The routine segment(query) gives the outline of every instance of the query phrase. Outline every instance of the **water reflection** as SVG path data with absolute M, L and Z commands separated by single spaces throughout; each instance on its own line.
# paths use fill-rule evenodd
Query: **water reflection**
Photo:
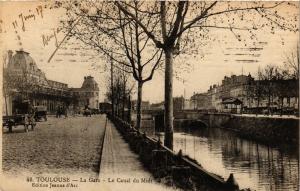
M 186 154 L 198 161 L 203 167 L 209 171 L 227 178 L 233 172 L 241 188 L 250 188 L 261 191 L 276 191 L 299 190 L 298 180 L 299 178 L 299 160 L 297 150 L 288 150 L 280 148 L 267 146 L 251 141 L 240 138 L 234 133 L 226 130 L 213 128 L 180 128 L 176 128 L 174 135 L 174 149 L 177 153 L 181 149 Z M 155 134 L 154 129 L 148 126 L 142 130 L 152 137 L 160 137 L 163 141 L 163 134 Z

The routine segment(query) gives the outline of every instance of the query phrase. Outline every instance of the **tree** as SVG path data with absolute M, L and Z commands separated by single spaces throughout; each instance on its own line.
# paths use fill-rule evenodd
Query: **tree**
M 254 88 L 253 95 L 256 100 L 256 115 L 258 114 L 259 110 L 260 102 L 263 97 L 264 91 L 264 84 L 262 82 L 262 73 L 259 67 L 258 71 L 258 75 L 257 73 L 258 79 L 257 81 L 254 81 Z
M 159 66 L 162 56 L 162 51 L 156 48 L 142 29 L 134 20 L 128 20 L 127 16 L 114 6 L 112 2 L 83 2 L 80 4 L 67 4 L 66 6 L 67 14 L 69 19 L 64 23 L 71 36 L 77 38 L 87 45 L 88 45 L 102 53 L 105 58 L 111 62 L 114 62 L 114 67 L 131 74 L 137 82 L 138 89 L 137 102 L 137 120 L 136 127 L 139 131 L 141 124 L 141 114 L 142 92 L 144 83 L 152 79 L 155 71 Z M 151 24 L 150 18 L 142 18 L 137 10 L 138 10 L 139 2 L 134 2 L 133 6 L 136 8 L 135 17 Z M 76 26 L 74 26 L 74 22 L 76 22 Z
M 274 65 L 267 65 L 264 69 L 262 73 L 262 81 L 264 85 L 264 93 L 265 95 L 268 99 L 268 114 L 272 114 L 273 113 L 271 109 L 271 105 L 273 104 L 273 99 L 276 89 L 275 91 L 275 86 L 276 74 L 280 74 L 278 72 L 279 68 Z
M 287 73 L 289 74 L 291 78 L 299 79 L 299 65 L 300 61 L 299 52 L 299 44 L 298 42 L 296 50 L 292 51 L 288 54 L 285 55 L 285 68 Z
M 135 2 L 124 2 L 116 1 L 114 4 L 127 16 L 129 20 L 134 20 L 143 30 L 158 48 L 164 50 L 165 60 L 165 145 L 172 149 L 173 147 L 173 68 L 174 56 L 180 53 L 184 46 L 194 45 L 195 39 L 203 37 L 207 37 L 206 32 L 211 29 L 226 29 L 232 32 L 240 42 L 242 37 L 236 31 L 246 31 L 250 33 L 252 39 L 255 30 L 266 26 L 270 27 L 272 33 L 275 33 L 275 29 L 279 28 L 285 30 L 298 31 L 297 25 L 294 25 L 294 19 L 298 21 L 297 10 L 292 17 L 285 17 L 281 16 L 278 8 L 285 3 L 281 2 L 246 2 L 242 3 L 238 2 L 220 2 L 216 1 L 190 2 L 189 1 L 167 2 L 163 1 L 157 2 L 139 2 L 140 6 L 134 6 Z M 258 17 L 263 18 L 264 22 L 260 23 L 254 23 L 253 18 Z M 151 18 L 152 24 L 146 25 L 142 18 Z M 296 7 L 298 6 L 287 1 L 286 6 Z M 136 17 L 136 13 L 144 16 Z M 155 25 L 158 21 L 161 25 Z
M 113 2 L 107 1 L 101 2 L 99 7 L 95 6 L 86 6 L 95 2 L 91 1 L 83 2 L 79 5 L 76 1 L 73 5 L 66 7 L 67 11 L 77 7 L 77 10 L 82 10 L 73 17 L 69 15 L 69 24 L 76 23 L 83 18 L 83 13 L 85 14 L 90 12 L 94 15 L 101 15 L 96 18 L 92 17 L 92 21 L 99 18 L 108 26 L 124 21 L 122 26 L 128 26 L 128 23 L 133 23 L 139 27 L 154 44 L 157 48 L 163 50 L 165 57 L 165 145 L 172 149 L 173 145 L 173 104 L 172 100 L 173 88 L 173 66 L 174 56 L 178 55 L 186 50 L 191 53 L 191 47 L 201 46 L 202 39 L 209 39 L 210 30 L 228 30 L 236 37 L 238 41 L 242 41 L 242 36 L 246 31 L 252 41 L 256 38 L 255 33 L 258 29 L 268 27 L 273 35 L 279 29 L 297 32 L 298 12 L 298 4 L 290 2 L 223 2 L 213 1 L 193 2 L 185 1 L 171 2 L 159 1 L 161 2 L 131 1 L 122 2 L 118 1 Z M 89 27 L 93 28 L 95 23 L 86 22 L 88 27 L 79 36 L 83 36 L 88 33 L 93 35 L 90 39 L 95 40 L 99 40 L 99 35 L 103 33 L 107 33 L 109 37 L 115 36 L 114 30 L 120 27 L 109 27 L 100 28 L 96 31 L 90 31 Z M 260 22 L 253 22 L 253 18 L 259 18 Z M 101 44 L 108 42 L 102 39 Z M 118 38 L 120 43 L 123 38 Z M 74 24 L 70 29 L 74 29 Z M 119 13 L 122 12 L 123 16 Z M 247 44 L 246 40 L 243 41 Z
M 129 74 L 121 70 L 113 74 L 113 78 L 109 78 L 108 83 L 106 97 L 113 103 L 117 103 L 115 104 L 114 105 L 115 115 L 122 118 L 123 120 L 127 120 L 127 116 L 125 116 L 125 110 L 126 104 L 128 107 L 128 105 L 131 93 L 132 94 L 134 86 L 130 85 L 130 81 Z M 113 83 L 110 82 L 113 80 Z
M 276 103 L 277 105 L 280 110 L 280 114 L 282 115 L 283 109 L 283 104 L 284 98 L 290 99 L 291 97 L 295 97 L 297 100 L 298 94 L 295 92 L 298 92 L 298 85 L 299 84 L 295 83 L 299 81 L 294 77 L 295 71 L 291 72 L 290 73 L 290 69 L 285 67 L 283 68 L 273 65 L 267 65 L 260 74 L 260 82 L 262 85 L 262 92 L 263 96 L 267 98 L 268 102 L 268 114 L 272 115 L 274 111 L 271 107 L 273 104 L 273 107 Z

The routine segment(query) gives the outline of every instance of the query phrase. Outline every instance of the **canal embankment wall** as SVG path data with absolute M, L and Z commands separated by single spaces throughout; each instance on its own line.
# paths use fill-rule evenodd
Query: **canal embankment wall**
M 295 118 L 274 117 L 268 116 L 260 116 L 238 115 L 231 114 L 213 113 L 198 113 L 187 113 L 175 114 L 175 122 L 176 126 L 182 126 L 182 127 L 187 125 L 198 126 L 204 125 L 210 127 L 214 127 L 228 129 L 234 131 L 240 135 L 240 136 L 261 141 L 267 143 L 275 144 L 285 143 L 298 145 L 299 141 L 299 119 Z
M 118 118 L 114 118 L 108 117 L 114 124 L 127 142 L 129 143 L 130 147 L 133 151 L 139 155 L 140 161 L 144 164 L 145 168 L 149 169 L 153 176 L 161 181 L 167 182 L 165 184 L 175 185 L 182 188 L 194 190 L 195 188 L 203 190 L 214 190 L 218 191 L 231 190 L 239 190 L 238 186 L 232 174 L 229 177 L 226 181 L 221 177 L 207 171 L 199 164 L 195 161 L 191 159 L 187 156 L 183 156 L 180 150 L 178 154 L 166 147 L 158 140 L 153 139 L 149 137 L 144 133 L 143 134 L 138 131 L 132 127 L 129 123 L 123 121 Z

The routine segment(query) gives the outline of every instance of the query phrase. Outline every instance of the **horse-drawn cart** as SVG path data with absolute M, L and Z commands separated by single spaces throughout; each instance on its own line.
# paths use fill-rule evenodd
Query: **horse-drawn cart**
M 23 101 L 16 106 L 16 109 L 13 115 L 5 116 L 2 117 L 2 125 L 3 127 L 7 127 L 9 130 L 9 132 L 12 132 L 12 128 L 20 125 L 24 126 L 25 133 L 29 131 L 29 126 L 31 126 L 31 128 L 33 131 L 36 124 L 34 117 L 35 115 L 34 109 L 33 109 L 28 101 Z
M 42 119 L 45 121 L 47 121 L 47 107 L 45 106 L 35 106 L 34 109 L 35 113 L 34 117 L 36 121 L 40 121 Z
M 16 114 L 18 115 L 7 116 L 3 116 L 3 127 L 7 127 L 9 130 L 9 132 L 12 132 L 12 128 L 21 125 L 25 126 L 24 127 L 24 131 L 27 132 L 28 132 L 29 128 L 30 125 L 33 131 L 36 124 L 33 116 L 29 114 Z

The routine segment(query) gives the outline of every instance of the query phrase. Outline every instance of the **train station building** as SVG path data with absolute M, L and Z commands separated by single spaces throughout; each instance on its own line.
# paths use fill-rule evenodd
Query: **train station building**
M 47 107 L 47 113 L 54 114 L 59 106 L 67 107 L 70 112 L 76 112 L 86 106 L 93 108 L 98 109 L 99 88 L 92 76 L 84 77 L 84 81 L 81 88 L 69 88 L 68 84 L 47 79 L 44 72 L 39 69 L 34 59 L 30 55 L 29 53 L 23 50 L 18 50 L 14 55 L 12 50 L 8 51 L 7 60 L 3 66 L 3 86 L 2 93 L 3 97 L 2 102 L 2 115 L 11 115 L 16 112 L 14 106 L 23 100 L 29 100 L 34 106 L 38 106 L 42 105 Z

